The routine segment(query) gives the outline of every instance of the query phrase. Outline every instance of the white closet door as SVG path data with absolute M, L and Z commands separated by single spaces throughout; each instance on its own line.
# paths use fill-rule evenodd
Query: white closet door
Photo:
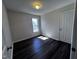
M 59 27 L 59 40 L 61 41 L 65 41 L 65 32 L 64 34 L 65 28 L 65 27 L 64 23 L 65 25 L 64 16 L 62 12 L 60 16 Z
M 12 59 L 13 53 L 13 47 L 11 35 L 10 30 L 8 19 L 6 9 L 3 3 L 2 7 L 2 11 L 3 9 L 2 14 L 2 59 Z
M 74 18 L 74 10 L 67 10 L 69 11 L 65 11 L 63 12 L 61 17 L 60 18 L 60 40 L 68 43 L 71 43 L 71 41 L 73 34 L 73 30 Z

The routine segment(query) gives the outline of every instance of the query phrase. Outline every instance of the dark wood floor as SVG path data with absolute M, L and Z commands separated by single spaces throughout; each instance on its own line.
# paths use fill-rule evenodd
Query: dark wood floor
M 69 59 L 70 53 L 70 44 L 59 41 L 54 40 L 52 39 L 42 40 L 38 38 L 33 38 L 31 39 L 25 40 L 21 42 L 15 43 L 14 45 L 13 58 L 14 59 Z

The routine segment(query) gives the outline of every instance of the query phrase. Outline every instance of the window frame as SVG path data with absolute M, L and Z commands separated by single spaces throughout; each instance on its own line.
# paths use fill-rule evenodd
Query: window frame
M 35 33 L 39 32 L 39 19 L 37 18 L 32 18 L 32 29 L 33 33 Z M 33 19 L 36 19 L 37 21 L 37 26 L 36 24 L 37 28 L 37 31 L 35 31 L 33 23 Z

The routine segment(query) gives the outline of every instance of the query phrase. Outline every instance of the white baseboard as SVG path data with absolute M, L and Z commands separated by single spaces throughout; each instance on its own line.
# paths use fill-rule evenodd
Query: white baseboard
M 15 41 L 13 41 L 13 44 L 21 41 L 29 39 L 31 37 L 27 38 L 28 37 Z
M 29 38 L 35 37 L 35 36 L 38 36 L 38 35 L 34 35 L 34 36 L 26 37 L 16 41 L 13 41 L 13 44 L 21 41 L 29 39 Z M 40 34 L 39 34 L 40 35 Z

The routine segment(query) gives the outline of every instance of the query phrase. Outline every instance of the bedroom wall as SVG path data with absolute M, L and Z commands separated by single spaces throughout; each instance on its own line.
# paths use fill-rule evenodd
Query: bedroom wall
M 60 37 L 63 37 L 63 33 L 62 36 L 60 36 L 61 33 L 59 32 L 63 30 L 61 29 L 62 25 L 64 25 L 63 20 L 65 19 L 63 18 L 64 16 L 63 16 L 65 11 L 74 10 L 74 3 L 63 7 L 48 13 L 47 13 L 41 16 L 41 29 L 42 29 L 42 34 L 46 36 L 55 39 L 55 40 L 60 40 L 68 43 L 71 43 L 71 41 L 67 39 L 66 41 L 65 39 L 60 39 Z M 63 23 L 63 24 L 62 23 Z M 64 38 L 65 38 L 65 37 Z
M 52 12 L 41 16 L 41 24 L 42 34 L 49 37 L 54 39 L 59 40 L 59 18 L 58 14 L 60 14 L 56 11 L 54 12 Z
M 24 40 L 38 35 L 40 34 L 40 31 L 36 33 L 33 33 L 32 22 L 32 18 L 38 18 L 40 21 L 40 17 L 38 16 L 33 15 L 25 13 L 17 12 L 9 10 L 8 11 L 8 16 L 11 29 L 12 34 L 13 42 L 16 42 Z M 40 27 L 40 26 L 39 25 L 39 27 Z

